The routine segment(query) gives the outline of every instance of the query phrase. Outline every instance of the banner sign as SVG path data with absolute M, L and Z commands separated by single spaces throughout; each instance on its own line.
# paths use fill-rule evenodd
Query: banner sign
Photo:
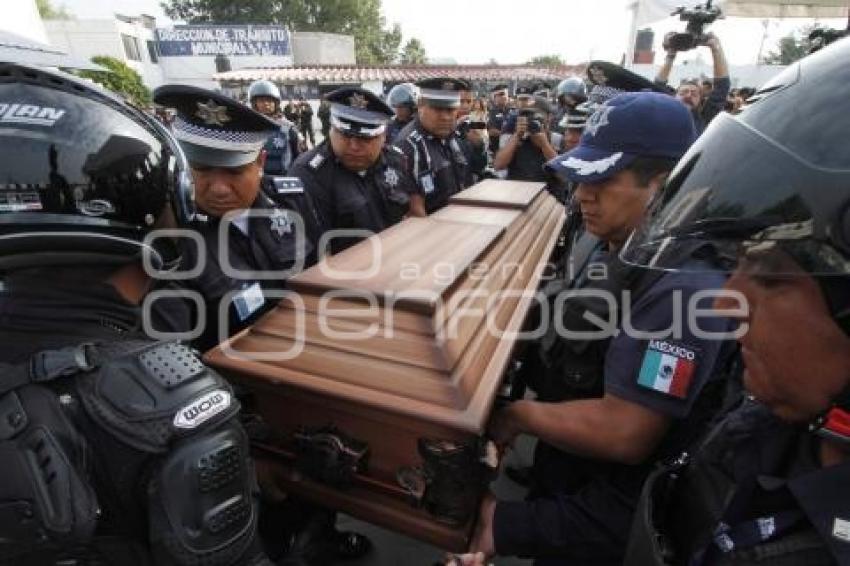
M 172 28 L 157 28 L 156 34 L 159 52 L 162 57 L 194 56 L 292 56 L 289 30 L 280 26 L 250 25 L 229 25 L 225 26 L 215 25 L 179 25 Z

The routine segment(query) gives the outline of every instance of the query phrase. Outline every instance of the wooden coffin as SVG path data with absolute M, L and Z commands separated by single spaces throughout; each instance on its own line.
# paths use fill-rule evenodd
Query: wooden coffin
M 465 550 L 476 513 L 448 518 L 422 501 L 421 492 L 411 494 L 405 473 L 423 469 L 420 439 L 433 439 L 468 447 L 479 444 L 516 339 L 505 333 L 519 332 L 564 220 L 563 207 L 537 183 L 487 180 L 455 196 L 448 206 L 427 218 L 410 218 L 292 278 L 289 283 L 299 299 L 287 298 L 254 325 L 206 354 L 206 362 L 254 392 L 254 408 L 273 432 L 268 441 L 257 443 L 260 467 L 272 474 L 282 489 L 449 550 Z M 368 460 L 341 486 L 324 483 L 304 469 L 298 433 L 330 427 L 368 446 Z M 481 482 L 464 492 L 475 508 L 486 483 Z M 282 356 L 300 341 L 302 347 L 296 356 Z

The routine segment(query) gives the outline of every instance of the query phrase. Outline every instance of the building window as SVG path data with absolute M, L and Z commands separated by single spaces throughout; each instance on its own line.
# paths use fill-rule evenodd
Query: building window
M 157 44 L 153 41 L 147 39 L 147 47 L 150 60 L 153 63 L 158 63 L 159 54 L 158 53 Z
M 121 34 L 124 49 L 127 59 L 135 61 L 140 61 L 142 60 L 137 39 L 131 35 Z

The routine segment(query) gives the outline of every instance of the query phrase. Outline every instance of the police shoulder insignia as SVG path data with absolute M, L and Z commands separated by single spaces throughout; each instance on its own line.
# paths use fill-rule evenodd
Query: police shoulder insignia
M 404 153 L 402 150 L 402 149 L 395 145 L 390 145 L 386 147 L 390 148 L 389 149 L 399 154 L 403 155 Z
M 650 340 L 644 354 L 638 379 L 638 384 L 649 389 L 680 399 L 686 399 L 696 370 L 698 352 L 694 348 L 663 340 Z
M 270 218 L 271 225 L 271 229 L 276 233 L 279 238 L 286 234 L 290 234 L 292 231 L 292 222 L 287 211 L 283 211 L 275 208 Z
M 385 170 L 384 179 L 387 185 L 391 187 L 395 187 L 399 181 L 399 176 L 397 171 L 393 168 L 389 168 Z
M 319 168 L 325 161 L 325 157 L 320 153 L 318 153 L 312 157 L 309 162 L 309 166 L 314 170 Z

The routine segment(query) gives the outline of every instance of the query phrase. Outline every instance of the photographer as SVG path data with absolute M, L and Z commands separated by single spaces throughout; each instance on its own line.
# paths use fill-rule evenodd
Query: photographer
M 518 111 L 515 128 L 512 133 L 503 133 L 500 140 L 500 148 L 494 159 L 494 169 L 499 170 L 507 169 L 507 180 L 546 181 L 546 176 L 543 170 L 543 164 L 557 156 L 557 148 L 561 147 L 562 141 L 561 135 L 550 131 L 549 126 L 549 118 L 552 113 L 551 104 L 543 97 L 534 97 L 532 103 Z
M 488 155 L 486 143 L 487 136 L 486 123 L 480 120 L 473 120 L 471 113 L 476 98 L 471 90 L 461 90 L 460 95 L 460 104 L 458 111 L 456 134 L 469 163 L 474 182 L 478 182 L 483 176 L 488 164 Z
M 731 86 L 727 61 L 718 38 L 712 32 L 693 37 L 694 47 L 702 45 L 707 46 L 711 50 L 713 61 L 713 74 L 712 89 L 706 97 L 703 93 L 702 86 L 698 81 L 687 81 L 680 84 L 676 91 L 676 97 L 689 108 L 693 117 L 697 133 L 701 134 L 710 121 L 723 110 Z M 656 83 L 660 85 L 666 85 L 677 53 L 692 48 L 686 45 L 684 50 L 681 44 L 677 45 L 676 38 L 686 34 L 668 33 L 664 39 L 663 46 L 667 53 L 665 61 L 656 78 Z

